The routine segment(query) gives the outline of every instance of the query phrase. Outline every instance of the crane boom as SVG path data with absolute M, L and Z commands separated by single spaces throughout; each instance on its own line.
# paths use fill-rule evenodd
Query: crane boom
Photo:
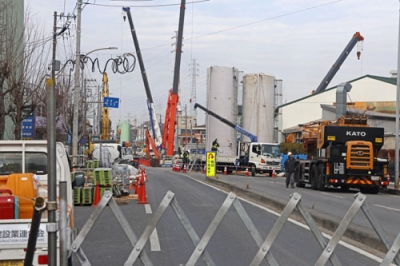
M 157 146 L 161 146 L 162 142 L 161 130 L 159 124 L 157 120 L 154 104 L 147 77 L 146 72 L 143 61 L 137 36 L 136 31 L 133 24 L 131 13 L 129 7 L 123 7 L 123 11 L 127 12 L 128 19 L 129 25 L 130 23 L 131 32 L 137 55 L 142 76 L 147 98 L 147 102 L 150 118 L 152 128 L 152 132 Z
M 182 0 L 180 7 L 180 13 L 178 31 L 176 48 L 175 59 L 174 73 L 173 82 L 173 86 L 172 90 L 170 90 L 168 98 L 165 118 L 163 138 L 162 141 L 162 148 L 166 150 L 166 155 L 171 157 L 174 153 L 174 139 L 175 135 L 176 115 L 176 111 L 179 100 L 178 89 L 179 83 L 180 69 L 180 65 L 182 49 L 182 44 L 184 23 L 185 7 L 186 0 Z
M 353 36 L 348 44 L 340 55 L 336 62 L 335 62 L 318 87 L 315 91 L 314 94 L 316 94 L 325 91 L 330 82 L 337 72 L 347 57 L 348 55 L 357 43 L 363 41 L 364 37 L 358 32 L 356 32 Z M 361 53 L 357 52 L 357 56 L 359 60 L 360 54 Z
M 195 103 L 194 107 L 195 109 L 198 107 L 204 111 L 208 114 L 211 115 L 219 120 L 224 123 L 233 128 L 237 131 L 241 133 L 250 138 L 251 142 L 258 142 L 258 137 L 255 135 L 247 131 L 241 127 L 231 122 L 226 119 L 207 109 L 201 105 L 197 103 Z
M 100 139 L 103 140 L 109 140 L 110 138 L 110 121 L 108 113 L 108 109 L 107 107 L 103 107 L 102 110 L 101 128 Z M 102 95 L 103 99 L 109 96 L 108 77 L 106 71 L 105 73 L 104 71 L 102 80 L 103 84 Z

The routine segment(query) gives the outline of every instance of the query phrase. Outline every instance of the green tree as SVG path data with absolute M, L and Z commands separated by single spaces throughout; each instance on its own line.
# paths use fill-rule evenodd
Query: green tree
M 283 142 L 279 144 L 280 151 L 281 153 L 286 154 L 290 151 L 291 152 L 294 154 L 305 154 L 304 148 L 303 144 L 299 143 L 291 143 Z
M 47 71 L 45 67 L 48 56 L 44 51 L 43 36 L 36 26 L 32 23 L 28 12 L 24 12 L 24 1 L 2 0 L 0 3 L 0 139 L 21 139 L 21 127 L 22 121 L 36 106 L 43 98 L 45 76 Z M 13 126 L 6 128 L 6 121 L 8 120 Z

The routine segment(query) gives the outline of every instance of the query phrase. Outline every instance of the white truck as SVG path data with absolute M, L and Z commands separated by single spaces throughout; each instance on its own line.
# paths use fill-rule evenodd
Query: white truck
M 267 173 L 271 176 L 274 171 L 277 173 L 281 171 L 281 162 L 278 143 L 266 143 L 258 142 L 257 136 L 238 126 L 201 105 L 195 102 L 194 109 L 198 107 L 209 114 L 246 136 L 252 141 L 250 142 L 239 142 L 238 147 L 237 156 L 225 156 L 216 154 L 216 167 L 218 171 L 224 171 L 226 166 L 228 174 L 235 170 L 249 170 L 254 177 L 256 173 Z M 202 163 L 206 162 L 205 156 L 202 156 Z
M 231 173 L 234 171 L 244 171 L 247 169 L 252 176 L 254 176 L 258 173 L 268 173 L 271 177 L 273 172 L 278 173 L 281 171 L 281 160 L 279 156 L 279 147 L 277 143 L 270 143 L 248 142 L 242 142 L 238 144 L 238 156 L 232 156 L 216 155 L 216 167 L 218 171 L 224 171 L 226 166 L 227 173 Z M 206 161 L 206 157 L 204 154 L 201 158 L 202 164 L 205 165 Z
M 0 191 L 11 191 L 12 195 L 15 199 L 15 210 L 14 217 L 8 217 L 0 219 L 0 265 L 4 266 L 13 265 L 13 266 L 24 265 L 24 261 L 26 254 L 30 229 L 33 224 L 32 215 L 33 205 L 34 199 L 25 197 L 30 193 L 34 193 L 38 199 L 43 198 L 46 203 L 48 194 L 47 179 L 47 141 L 19 141 L 0 141 Z M 57 203 L 58 209 L 56 212 L 56 217 L 58 226 L 57 237 L 57 265 L 60 265 L 60 228 L 68 228 L 66 236 L 68 240 L 72 240 L 72 229 L 74 226 L 74 206 L 70 167 L 66 151 L 62 143 L 56 143 Z M 42 213 L 40 223 L 32 265 L 39 266 L 48 265 L 48 232 L 47 234 L 48 214 L 46 209 Z M 60 203 L 59 182 L 65 180 L 66 188 L 66 215 L 60 214 Z M 1 202 L 2 207 L 1 216 L 6 215 L 6 207 L 4 203 L 6 198 L 10 198 L 10 193 L 2 193 L 0 196 L 3 200 Z M 67 217 L 67 221 L 61 221 L 60 217 Z

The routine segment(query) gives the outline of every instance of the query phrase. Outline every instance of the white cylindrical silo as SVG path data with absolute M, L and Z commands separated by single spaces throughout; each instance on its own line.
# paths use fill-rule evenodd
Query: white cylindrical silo
M 237 69 L 230 67 L 213 66 L 208 68 L 207 87 L 207 109 L 224 118 L 236 125 L 237 123 L 237 76 Z M 235 156 L 237 147 L 237 131 L 233 128 L 216 118 L 210 115 L 206 115 L 206 149 L 211 151 L 212 142 L 217 139 L 220 146 L 218 150 L 218 155 L 231 156 Z
M 275 94 L 274 96 L 275 77 L 264 74 L 246 74 L 244 77 L 243 102 L 242 117 L 242 127 L 246 130 L 258 137 L 258 142 L 273 142 L 274 136 L 274 102 Z M 251 140 L 244 135 L 243 140 L 246 141 L 250 141 Z

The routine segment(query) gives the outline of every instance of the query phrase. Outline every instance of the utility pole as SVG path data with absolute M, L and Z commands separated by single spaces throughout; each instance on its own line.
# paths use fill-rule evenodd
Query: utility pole
M 186 137 L 188 132 L 187 131 L 187 106 L 185 103 L 185 137 Z M 187 138 L 186 141 L 186 145 L 189 143 Z
M 196 79 L 198 70 L 197 68 L 198 64 L 196 63 L 196 59 L 192 59 L 192 72 L 191 74 L 192 78 L 192 82 L 191 101 L 191 107 L 190 105 L 191 111 L 191 116 L 195 118 L 196 124 L 197 122 L 197 109 L 194 109 L 194 103 L 196 103 Z
M 399 179 L 398 181 L 399 175 L 399 114 L 400 94 L 400 11 L 399 14 L 399 24 L 398 49 L 397 76 L 397 81 L 396 102 L 396 116 L 395 122 L 396 127 L 395 132 L 395 175 L 394 182 L 395 180 L 394 188 L 397 189 L 399 184 Z
M 73 159 L 72 157 L 73 166 L 77 166 L 78 144 L 78 129 L 79 125 L 78 121 L 79 117 L 79 105 L 80 83 L 80 51 L 81 29 L 81 18 L 82 4 L 82 0 L 78 0 L 77 5 L 77 19 L 76 42 L 76 49 L 75 72 L 75 78 L 74 101 L 73 123 L 72 146 L 72 151 Z
M 99 84 L 98 87 L 98 112 L 96 113 L 98 113 L 97 117 L 98 115 L 97 122 L 97 134 L 99 137 L 99 139 L 102 134 L 101 133 L 101 102 L 102 104 L 101 99 L 101 89 Z
M 48 204 L 47 202 L 48 218 L 49 224 L 47 228 L 48 234 L 48 265 L 56 265 L 57 261 L 57 226 L 56 215 L 57 205 L 56 162 L 56 132 L 55 101 L 56 103 L 55 94 L 55 64 L 57 36 L 56 32 L 57 28 L 56 26 L 57 20 L 57 12 L 54 12 L 53 44 L 52 62 L 51 79 L 48 79 L 46 86 L 48 103 L 47 110 L 47 143 L 48 155 L 47 159 L 48 171 Z

